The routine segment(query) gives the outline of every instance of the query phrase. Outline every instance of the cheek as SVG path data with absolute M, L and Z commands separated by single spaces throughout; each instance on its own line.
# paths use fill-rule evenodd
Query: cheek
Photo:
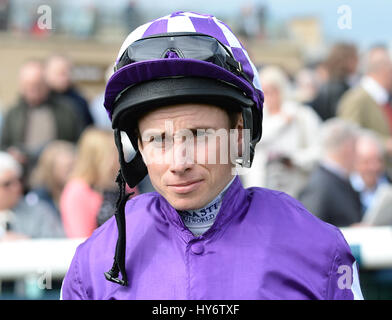
M 147 168 L 149 177 L 152 184 L 157 190 L 162 190 L 163 186 L 162 178 L 169 167 L 162 164 L 157 164 L 151 163 L 147 165 L 146 164 Z
M 15 206 L 21 196 L 21 191 L 22 193 L 21 187 L 16 187 L 16 186 L 11 190 L 6 191 L 8 192 L 1 192 L 0 198 L 2 203 L 6 205 L 7 207 L 11 207 Z

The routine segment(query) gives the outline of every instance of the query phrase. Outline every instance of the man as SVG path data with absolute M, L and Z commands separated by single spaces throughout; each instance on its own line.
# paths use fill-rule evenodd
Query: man
M 71 61 L 67 57 L 59 55 L 53 55 L 48 60 L 46 64 L 45 75 L 48 85 L 52 92 L 62 97 L 66 97 L 72 102 L 75 112 L 82 120 L 82 129 L 93 124 L 93 119 L 89 109 L 89 106 L 87 101 L 79 92 L 72 82 L 71 74 L 72 68 Z
M 314 109 L 323 121 L 336 116 L 336 111 L 338 102 L 341 97 L 350 87 L 350 78 L 355 74 L 358 61 L 358 56 L 356 47 L 354 45 L 347 43 L 336 43 L 332 48 L 325 62 L 329 73 L 329 80 L 321 86 L 316 97 L 310 104 Z
M 20 166 L 12 156 L 4 152 L 0 152 L 0 241 L 7 241 L 26 238 L 40 238 L 61 237 L 65 235 L 61 225 L 56 217 L 56 214 L 50 206 L 31 195 L 23 197 L 22 189 L 22 185 L 20 181 L 22 170 Z
M 125 182 L 133 187 L 148 173 L 157 192 L 143 194 L 127 202 L 127 195 L 120 198 L 115 219 L 110 219 L 78 248 L 63 283 L 62 299 L 352 299 L 361 297 L 357 281 L 350 279 L 347 286 L 339 285 L 339 265 L 345 265 L 357 277 L 357 267 L 349 248 L 339 230 L 322 222 L 305 210 L 301 204 L 283 193 L 259 188 L 244 189 L 238 176 L 232 174 L 237 160 L 244 168 L 251 165 L 255 145 L 261 136 L 261 112 L 263 98 L 256 71 L 246 52 L 230 29 L 215 17 L 187 12 L 178 12 L 143 25 L 130 34 L 120 49 L 114 73 L 106 87 L 105 105 L 112 119 L 121 167 L 118 178 L 121 194 L 124 194 Z M 129 139 L 134 149 L 126 147 Z M 110 255 L 114 250 L 115 262 Z
M 366 56 L 365 67 L 365 76 L 361 79 L 360 84 L 356 87 L 347 91 L 342 97 L 338 106 L 338 116 L 342 118 L 353 122 L 366 129 L 372 130 L 378 134 L 382 140 L 388 156 L 392 159 L 392 107 L 390 103 L 390 93 L 392 89 L 392 62 L 388 52 L 385 48 L 377 46 L 371 49 Z M 392 168 L 390 159 L 387 165 Z
M 355 171 L 352 175 L 350 179 L 353 186 L 358 193 L 359 191 L 363 215 L 374 206 L 377 197 L 377 193 L 382 187 L 390 185 L 391 181 L 385 171 L 385 162 L 384 158 L 385 154 L 382 143 L 378 137 L 371 131 L 364 131 L 358 138 L 356 145 Z
M 361 209 L 359 195 L 351 186 L 349 178 L 354 169 L 356 134 L 356 128 L 351 123 L 347 123 L 343 120 L 338 118 L 332 118 L 324 123 L 321 134 L 322 143 L 324 154 L 319 166 L 313 172 L 307 185 L 301 193 L 299 199 L 305 206 L 310 211 L 321 219 L 336 226 L 341 227 L 348 226 L 361 220 Z
M 19 101 L 6 113 L 3 124 L 1 139 L 1 148 L 19 155 L 21 159 L 27 157 L 27 161 L 34 163 L 45 145 L 49 142 L 56 139 L 66 140 L 72 142 L 76 142 L 80 133 L 80 124 L 77 116 L 72 109 L 68 102 L 62 99 L 56 99 L 51 95 L 45 82 L 43 65 L 40 61 L 30 60 L 21 67 L 19 78 L 20 94 Z

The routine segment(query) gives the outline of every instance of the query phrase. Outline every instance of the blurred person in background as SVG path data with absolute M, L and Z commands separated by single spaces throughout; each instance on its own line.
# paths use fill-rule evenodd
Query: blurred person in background
M 35 164 L 42 150 L 48 142 L 58 139 L 74 142 L 79 138 L 81 128 L 79 119 L 68 101 L 54 96 L 50 92 L 44 79 L 44 71 L 43 64 L 37 60 L 30 60 L 21 66 L 19 77 L 19 84 L 20 96 L 17 103 L 6 112 L 3 122 L 1 138 L 1 149 L 10 152 L 24 167 L 26 177 Z
M 275 66 L 270 66 L 263 69 L 259 74 L 264 93 L 265 103 L 263 114 L 263 141 L 257 145 L 252 168 L 242 177 L 245 187 L 255 186 L 281 190 L 295 197 L 307 181 L 308 175 L 318 159 L 320 152 L 318 141 L 319 126 L 321 121 L 317 115 L 310 107 L 300 104 L 289 98 L 289 82 L 285 73 L 279 68 Z
M 302 104 L 309 105 L 314 100 L 317 93 L 321 84 L 321 79 L 319 79 L 317 74 L 315 70 L 310 68 L 306 67 L 296 72 L 294 80 L 294 96 L 295 100 Z
M 308 183 L 299 195 L 299 199 L 307 209 L 321 219 L 338 227 L 344 227 L 349 226 L 360 221 L 362 217 L 361 210 L 361 205 L 359 195 L 352 187 L 349 178 L 354 169 L 357 133 L 357 127 L 350 123 L 338 118 L 332 118 L 324 122 L 321 131 L 321 142 L 323 149 L 322 159 L 311 175 Z
M 89 127 L 84 131 L 78 143 L 75 164 L 73 170 L 60 198 L 60 210 L 66 234 L 69 237 L 86 237 L 90 236 L 97 226 L 98 213 L 104 202 L 105 194 L 113 193 L 117 193 L 117 186 L 115 181 L 119 168 L 117 151 L 111 131 Z
M 314 71 L 316 75 L 317 81 L 319 85 L 320 86 L 328 82 L 330 75 L 329 76 L 329 71 L 327 66 L 326 61 L 322 60 L 314 63 L 312 68 Z
M 82 129 L 84 129 L 88 126 L 93 124 L 93 119 L 89 109 L 89 105 L 87 101 L 72 82 L 72 63 L 69 58 L 61 55 L 53 55 L 47 60 L 46 64 L 45 75 L 47 83 L 52 92 L 63 97 L 65 97 L 72 101 L 74 109 L 82 121 Z
M 378 46 L 370 49 L 365 58 L 365 73 L 358 86 L 347 91 L 342 97 L 339 103 L 338 110 L 339 117 L 353 122 L 364 128 L 372 130 L 378 134 L 382 140 L 389 159 L 387 165 L 390 171 L 392 168 L 392 139 L 391 135 L 392 131 L 392 109 L 390 101 L 390 95 L 392 88 L 392 61 L 387 50 L 384 47 Z
M 133 30 L 140 25 L 142 21 L 142 17 L 141 13 L 139 9 L 138 1 L 134 0 L 129 0 L 126 4 L 124 10 L 122 10 L 123 14 L 124 22 L 125 27 L 128 32 Z
M 22 169 L 18 162 L 9 154 L 5 152 L 0 152 L 0 241 L 7 241 L 19 239 L 36 238 L 45 238 L 60 237 L 64 236 L 63 229 L 51 207 L 44 202 L 41 201 L 36 197 L 23 196 L 23 188 L 20 180 L 22 172 Z
M 30 177 L 30 194 L 35 195 L 41 200 L 46 202 L 57 214 L 60 223 L 62 223 L 60 214 L 59 203 L 60 196 L 72 170 L 75 160 L 75 153 L 76 153 L 74 144 L 66 141 L 56 140 L 49 143 L 44 149 L 38 160 L 37 165 L 34 169 Z
M 377 198 L 377 192 L 384 186 L 391 186 L 391 179 L 387 174 L 385 170 L 385 163 L 384 159 L 385 153 L 382 143 L 378 137 L 370 130 L 365 130 L 359 136 L 356 145 L 355 171 L 352 175 L 350 179 L 353 186 L 358 193 L 359 191 L 362 208 L 362 213 L 365 214 L 373 207 Z
M 255 38 L 259 35 L 260 31 L 260 22 L 257 9 L 254 4 L 250 2 L 245 2 L 241 7 L 240 15 L 239 20 L 239 35 L 243 36 L 246 39 L 251 39 Z
M 336 111 L 338 102 L 343 94 L 350 88 L 350 78 L 356 73 L 358 62 L 358 57 L 356 45 L 345 43 L 337 43 L 332 48 L 325 62 L 325 65 L 328 71 L 328 80 L 320 87 L 317 95 L 311 103 L 311 105 L 323 121 L 336 116 Z

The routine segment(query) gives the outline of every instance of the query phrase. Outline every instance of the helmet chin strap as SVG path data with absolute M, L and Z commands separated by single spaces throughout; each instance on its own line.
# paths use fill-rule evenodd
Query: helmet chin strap
M 118 230 L 118 237 L 116 245 L 115 254 L 113 265 L 109 271 L 104 273 L 106 280 L 125 286 L 129 285 L 125 267 L 126 234 L 126 228 L 125 209 L 126 203 L 130 196 L 135 193 L 127 194 L 126 191 L 126 184 L 130 185 L 130 187 L 134 187 L 139 183 L 138 178 L 141 180 L 146 175 L 141 176 L 141 172 L 139 176 L 130 176 L 131 170 L 127 171 L 125 175 L 123 169 L 128 165 L 125 161 L 120 132 L 117 128 L 115 131 L 115 142 L 118 149 L 121 168 L 116 179 L 119 189 L 119 196 L 116 205 L 115 217 Z M 122 275 L 122 279 L 119 278 L 120 271 Z M 135 160 L 134 158 L 131 162 Z M 140 152 L 139 154 L 141 159 Z
M 128 197 L 135 193 L 127 194 L 125 193 L 126 184 L 123 177 L 120 168 L 116 181 L 119 187 L 119 197 L 116 204 L 116 210 L 115 217 L 118 230 L 118 237 L 116 245 L 115 254 L 113 265 L 109 271 L 104 273 L 106 280 L 125 286 L 129 285 L 125 267 L 125 260 L 126 238 L 126 230 L 125 207 Z M 122 275 L 122 279 L 119 278 L 119 271 Z

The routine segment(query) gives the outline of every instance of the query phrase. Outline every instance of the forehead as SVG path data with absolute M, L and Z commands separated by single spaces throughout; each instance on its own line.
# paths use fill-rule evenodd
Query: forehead
M 165 127 L 165 121 L 172 121 L 175 127 L 182 128 L 212 127 L 210 128 L 227 126 L 228 120 L 228 115 L 224 110 L 216 106 L 204 104 L 181 104 L 179 105 L 167 106 L 159 108 L 144 115 L 139 121 L 139 127 L 142 131 L 146 129 Z
M 0 179 L 1 181 L 6 180 L 12 178 L 19 177 L 18 173 L 15 170 L 11 169 L 4 169 L 0 171 Z
M 362 157 L 381 157 L 382 153 L 380 149 L 375 142 L 373 142 L 369 140 L 363 139 L 358 139 L 356 143 L 356 150 L 358 155 Z
M 23 67 L 20 72 L 20 80 L 22 83 L 33 82 L 41 81 L 43 78 L 43 69 L 39 64 L 35 64 L 31 63 Z

